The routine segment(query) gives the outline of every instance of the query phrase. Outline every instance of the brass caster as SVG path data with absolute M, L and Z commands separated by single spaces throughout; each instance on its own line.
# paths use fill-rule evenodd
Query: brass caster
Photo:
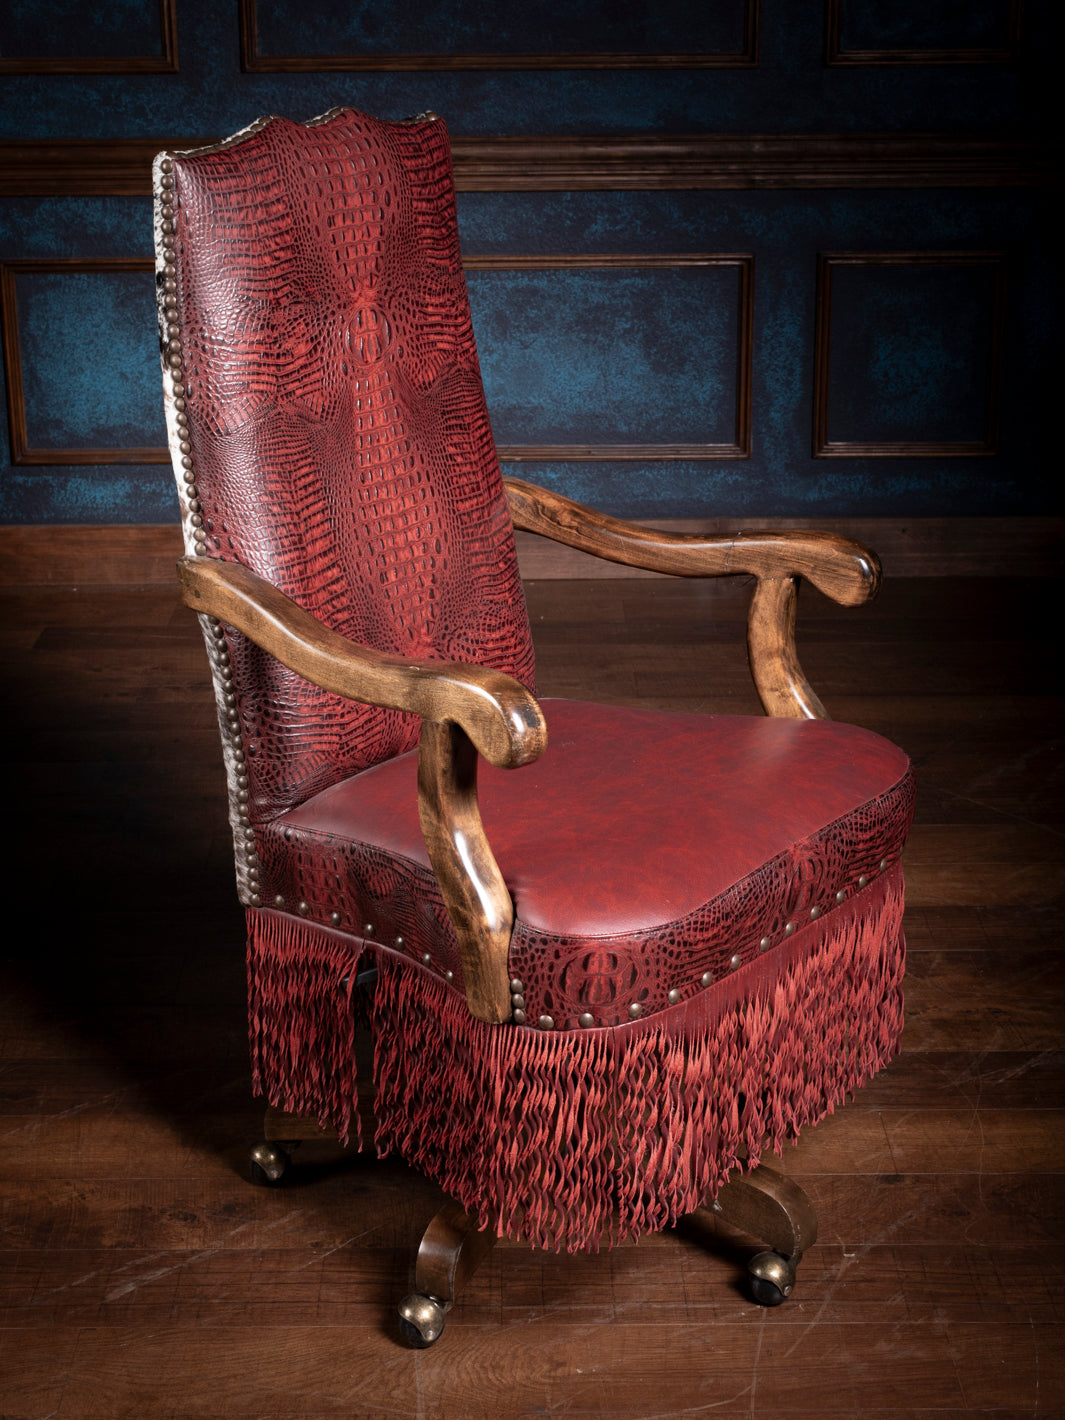
M 444 1329 L 446 1318 L 446 1307 L 434 1297 L 420 1293 L 411 1293 L 399 1305 L 400 1330 L 405 1343 L 415 1349 L 425 1349 L 438 1340 Z
M 796 1279 L 795 1261 L 772 1251 L 764 1251 L 753 1257 L 748 1264 L 750 1289 L 755 1301 L 761 1305 L 768 1307 L 781 1305 L 792 1293 Z
M 261 1141 L 249 1151 L 249 1170 L 252 1181 L 261 1186 L 276 1187 L 281 1184 L 291 1161 L 289 1154 L 275 1143 L 268 1141 Z

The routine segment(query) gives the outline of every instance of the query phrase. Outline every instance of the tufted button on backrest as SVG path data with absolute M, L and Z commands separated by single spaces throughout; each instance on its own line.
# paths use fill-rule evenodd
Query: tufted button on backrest
M 332 629 L 374 648 L 418 657 L 472 661 L 506 671 L 532 687 L 533 656 L 509 517 L 483 393 L 460 254 L 448 138 L 440 119 L 389 124 L 345 109 L 306 126 L 275 117 L 212 149 L 170 157 L 177 297 L 184 438 L 191 448 L 182 478 L 195 490 L 198 540 L 203 555 L 239 562 L 266 578 Z M 419 732 L 415 718 L 344 701 L 310 686 L 235 633 L 227 632 L 233 690 L 247 767 L 250 820 L 269 820 L 330 784 L 412 747 Z

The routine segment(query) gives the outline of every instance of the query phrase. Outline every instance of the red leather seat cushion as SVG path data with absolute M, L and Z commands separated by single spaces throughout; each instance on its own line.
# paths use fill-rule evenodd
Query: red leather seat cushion
M 540 761 L 516 771 L 479 770 L 481 815 L 517 911 L 510 970 L 523 981 L 529 1015 L 548 1013 L 558 1025 L 572 1023 L 591 1003 L 580 972 L 614 973 L 618 995 L 660 1010 L 673 986 L 693 989 L 707 969 L 720 976 L 737 953 L 746 961 L 762 944 L 835 907 L 837 892 L 849 898 L 901 849 L 912 813 L 912 778 L 905 753 L 871 732 L 837 722 L 679 715 L 578 702 L 545 700 L 550 745 Z M 377 923 L 378 939 L 400 927 L 404 949 L 458 975 L 457 955 L 421 911 L 401 911 L 403 894 L 428 897 L 437 930 L 441 920 L 416 811 L 416 753 L 409 753 L 332 786 L 260 831 L 268 879 L 309 902 L 311 915 L 326 923 L 336 906 L 347 930 L 362 931 L 361 919 Z M 618 1007 L 596 1017 L 597 1025 L 624 1019 Z M 340 844 L 367 845 L 338 856 Z

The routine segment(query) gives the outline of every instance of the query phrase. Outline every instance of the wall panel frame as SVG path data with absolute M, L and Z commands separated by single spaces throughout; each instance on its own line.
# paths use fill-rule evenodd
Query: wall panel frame
M 483 53 L 470 53 L 312 54 L 263 55 L 260 51 L 258 0 L 239 0 L 242 69 L 246 72 L 260 73 L 341 72 L 368 71 L 628 69 L 754 68 L 758 63 L 759 0 L 732 0 L 742 7 L 742 42 L 739 50 L 703 53 Z
M 40 466 L 149 464 L 170 462 L 166 446 L 114 447 L 79 446 L 62 448 L 32 446 L 27 423 L 23 353 L 19 322 L 16 282 L 19 275 L 47 275 L 143 273 L 147 275 L 154 273 L 155 263 L 151 258 L 70 258 L 28 259 L 0 262 L 0 321 L 7 392 L 11 462 L 13 466 Z M 77 368 L 78 350 L 72 338 L 70 348 L 61 355 Z M 71 331 L 77 328 L 76 312 L 71 312 Z M 146 329 L 146 339 L 152 339 L 151 327 Z
M 132 75 L 173 74 L 179 73 L 177 39 L 176 0 L 153 0 L 158 7 L 160 46 L 158 55 L 58 56 L 16 57 L 5 53 L 3 26 L 0 24 L 0 74 L 21 75 L 111 74 Z
M 818 261 L 815 343 L 813 455 L 819 458 L 890 457 L 967 457 L 996 455 L 998 447 L 1004 345 L 1005 255 L 1000 251 L 904 251 L 875 253 L 819 253 Z M 832 361 L 832 335 L 833 273 L 842 268 L 899 267 L 961 268 L 987 266 L 992 276 L 992 306 L 989 323 L 990 333 L 984 371 L 983 435 L 977 440 L 940 440 L 832 439 L 829 434 Z
M 1021 45 L 1022 0 L 1010 0 L 1002 43 L 995 45 L 947 48 L 842 48 L 843 9 L 848 0 L 825 0 L 825 63 L 830 66 L 866 66 L 1003 64 L 1013 62 L 1019 57 Z
M 719 459 L 745 459 L 751 454 L 751 392 L 753 353 L 754 258 L 748 254 L 720 253 L 619 255 L 599 254 L 469 256 L 462 259 L 466 271 L 521 271 L 546 270 L 734 268 L 737 280 L 737 314 L 734 425 L 733 439 L 714 443 L 564 444 L 498 445 L 498 456 L 505 461 L 597 461 Z

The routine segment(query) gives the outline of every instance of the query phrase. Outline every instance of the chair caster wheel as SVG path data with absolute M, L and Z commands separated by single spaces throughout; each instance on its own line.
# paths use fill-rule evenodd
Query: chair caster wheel
M 261 1186 L 268 1187 L 276 1187 L 280 1185 L 291 1162 L 289 1154 L 281 1147 L 268 1141 L 261 1141 L 249 1151 L 249 1171 L 252 1181 Z
M 419 1293 L 411 1293 L 399 1305 L 400 1330 L 405 1343 L 414 1349 L 425 1349 L 438 1340 L 445 1327 L 446 1309 L 435 1297 Z
M 793 1291 L 796 1279 L 796 1269 L 793 1261 L 771 1251 L 766 1251 L 753 1256 L 748 1265 L 750 1289 L 754 1299 L 758 1304 L 768 1307 L 781 1305 Z

